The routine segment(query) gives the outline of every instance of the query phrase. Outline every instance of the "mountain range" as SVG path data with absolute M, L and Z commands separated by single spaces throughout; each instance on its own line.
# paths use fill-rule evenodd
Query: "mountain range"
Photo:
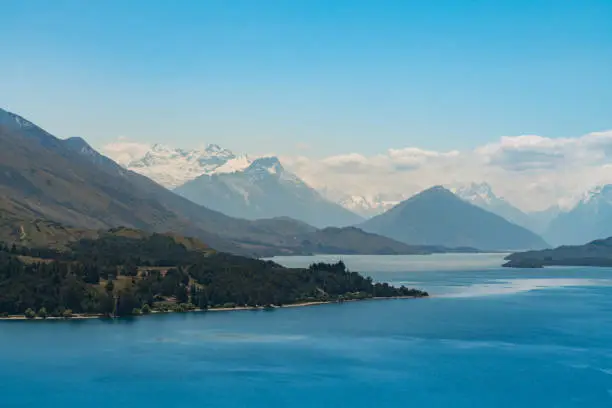
M 523 212 L 504 199 L 496 195 L 487 183 L 472 183 L 467 185 L 452 188 L 453 192 L 464 200 L 503 217 L 512 222 L 538 233 L 549 243 L 553 245 L 578 245 L 612 236 L 612 185 L 601 185 L 587 190 L 579 197 L 571 208 L 563 210 L 558 206 L 553 206 L 545 210 L 527 213 Z
M 366 231 L 386 236 L 413 245 L 427 245 L 436 244 L 451 247 L 473 247 L 486 250 L 538 249 L 548 246 L 538 235 L 499 216 L 469 203 L 442 186 L 435 186 L 416 195 L 402 202 L 383 214 L 377 216 L 359 225 Z
M 245 170 L 224 173 L 204 174 L 175 189 L 176 193 L 196 203 L 232 216 L 253 219 L 277 217 L 292 217 L 317 227 L 354 225 L 364 220 L 362 218 L 341 206 L 322 197 L 320 193 L 309 186 L 294 174 L 286 170 L 275 156 L 255 159 Z
M 0 109 L 0 230 L 1 238 L 28 240 L 33 243 L 48 241 L 60 245 L 59 241 L 76 240 L 83 236 L 96 235 L 91 231 L 123 226 L 154 232 L 173 232 L 198 238 L 216 250 L 255 256 L 309 253 L 314 243 L 322 250 L 332 247 L 342 253 L 359 253 L 363 250 L 390 253 L 422 253 L 423 249 L 414 247 L 372 234 L 366 235 L 370 245 L 357 249 L 353 246 L 357 236 L 364 236 L 364 232 L 351 227 L 327 232 L 289 218 L 277 218 L 253 221 L 232 217 L 199 205 L 176 194 L 146 177 L 123 167 L 97 152 L 81 138 L 59 139 L 20 116 Z
M 528 229 L 533 228 L 529 215 L 525 213 L 504 199 L 496 195 L 488 183 L 471 183 L 449 189 L 459 197 L 468 202 L 479 207 L 498 215 L 515 224 Z
M 238 155 L 215 144 L 210 144 L 202 149 L 182 149 L 156 144 L 143 154 L 123 164 L 126 169 L 144 175 L 196 203 L 231 216 L 249 219 L 291 217 L 320 228 L 328 226 L 345 226 L 359 224 L 363 219 L 379 215 L 391 209 L 410 196 L 401 192 L 364 195 L 350 195 L 324 189 L 318 191 L 308 185 L 296 175 L 287 170 L 277 157 L 264 157 L 253 159 L 246 155 Z M 528 213 L 522 211 L 504 198 L 496 195 L 489 183 L 480 182 L 449 186 L 449 190 L 465 201 L 504 218 L 512 223 L 530 230 L 555 243 L 576 243 L 572 237 L 583 221 L 576 219 L 577 213 L 566 215 L 556 206 L 546 210 Z M 585 232 L 581 236 L 587 236 L 591 239 L 601 238 L 597 231 Z M 577 226 L 562 226 L 574 222 Z
M 489 183 L 482 182 L 480 183 L 470 183 L 451 186 L 449 188 L 451 191 L 464 200 L 470 203 L 502 217 L 513 223 L 528 229 L 540 235 L 544 235 L 553 219 L 562 212 L 558 206 L 553 206 L 544 210 L 529 212 L 524 212 L 502 197 L 496 195 Z
M 413 203 L 423 200 L 418 195 L 408 199 L 403 194 L 353 195 L 331 194 L 313 189 L 297 176 L 286 169 L 276 157 L 249 158 L 212 144 L 200 150 L 183 150 L 156 144 L 143 155 L 121 165 L 100 154 L 81 138 L 58 139 L 23 117 L 0 109 L 0 207 L 2 220 L 28 220 L 26 231 L 39 226 L 31 220 L 45 220 L 43 231 L 52 231 L 56 222 L 67 230 L 57 235 L 82 234 L 82 229 L 106 229 L 121 225 L 159 232 L 171 231 L 200 238 L 217 249 L 247 254 L 301 253 L 312 250 L 312 232 L 338 237 L 337 231 L 325 227 L 356 225 L 376 234 L 380 240 L 376 250 L 384 252 L 389 245 L 404 254 L 426 251 L 422 248 L 391 246 L 381 235 L 412 245 L 433 245 L 445 247 L 467 246 L 482 249 L 520 249 L 543 245 L 532 236 L 522 235 L 524 242 L 493 240 L 482 242 L 476 233 L 480 228 L 448 220 L 449 208 L 459 209 L 447 193 L 463 202 L 501 217 L 513 225 L 526 228 L 539 234 L 554 245 L 581 243 L 612 236 L 612 185 L 603 185 L 587 191 L 570 210 L 561 211 L 559 207 L 527 214 L 495 194 L 487 183 L 476 183 L 453 187 L 429 201 L 431 208 L 427 211 Z M 359 235 L 354 228 L 343 229 L 343 239 L 354 243 Z M 318 237 L 319 247 L 330 248 L 337 244 Z M 458 211 L 469 219 L 474 210 Z M 374 218 L 365 222 L 357 213 Z M 474 222 L 480 225 L 484 222 L 479 215 Z M 355 250 L 345 245 L 346 254 Z
M 252 161 L 245 155 L 236 155 L 232 152 L 215 144 L 210 144 L 200 150 L 190 150 L 175 148 L 160 144 L 154 144 L 142 157 L 138 157 L 123 164 L 127 169 L 143 175 L 170 189 L 178 187 L 204 174 L 210 175 L 215 174 L 229 173 L 242 170 L 249 166 Z
M 355 225 L 370 217 L 386 212 L 408 197 L 404 194 L 348 195 L 324 190 L 320 192 L 309 186 L 296 175 L 287 170 L 277 157 L 263 157 L 252 160 L 246 155 L 238 156 L 216 145 L 210 145 L 202 150 L 187 150 L 155 145 L 141 157 L 127 163 L 126 168 L 148 176 L 170 188 L 184 181 L 172 191 L 196 203 L 231 216 L 250 219 L 290 217 L 317 227 Z M 472 183 L 453 188 L 453 192 L 465 201 L 498 215 L 515 224 L 539 232 L 544 232 L 544 226 L 537 230 L 539 223 L 504 199 L 495 195 L 487 183 Z M 443 245 L 441 242 L 429 244 Z
M 246 155 L 237 155 L 215 144 L 211 144 L 200 150 L 187 150 L 156 144 L 142 155 L 123 164 L 125 168 L 148 177 L 168 188 L 196 203 L 231 216 L 249 219 L 291 217 L 321 228 L 329 226 L 347 226 L 362 222 L 363 218 L 339 204 L 329 200 L 298 177 L 284 168 L 278 158 L 273 156 L 253 159 Z
M 487 182 L 474 183 L 470 183 L 449 185 L 448 189 L 463 200 L 502 217 L 511 222 L 528 229 L 540 235 L 544 234 L 550 223 L 560 212 L 559 208 L 555 206 L 545 210 L 527 213 L 522 211 L 507 200 L 495 194 L 491 186 Z M 331 192 L 324 190 L 325 195 L 342 206 L 366 218 L 370 218 L 387 211 L 409 197 L 409 195 L 398 193 L 391 193 L 368 195 L 347 195 L 336 192 Z

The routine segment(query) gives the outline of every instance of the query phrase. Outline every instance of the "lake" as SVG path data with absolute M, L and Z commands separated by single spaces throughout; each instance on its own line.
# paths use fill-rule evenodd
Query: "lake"
M 428 290 L 432 298 L 357 302 L 265 311 L 209 312 L 152 316 L 111 321 L 0 321 L 0 407 L 167 407 L 410 407 L 608 407 L 612 405 L 612 268 L 555 268 L 520 270 L 500 268 L 503 254 L 458 254 L 426 256 L 340 256 L 349 267 L 379 280 Z M 304 266 L 316 260 L 332 261 L 337 256 L 276 258 L 276 262 L 291 266 Z

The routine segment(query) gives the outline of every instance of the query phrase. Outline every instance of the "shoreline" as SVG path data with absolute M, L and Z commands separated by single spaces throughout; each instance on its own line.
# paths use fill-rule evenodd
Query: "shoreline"
M 254 307 L 242 306 L 230 308 L 219 308 L 197 309 L 179 312 L 177 311 L 169 311 L 165 312 L 157 311 L 153 311 L 149 314 L 115 317 L 110 317 L 100 314 L 75 314 L 70 317 L 50 317 L 44 318 L 38 317 L 32 318 L 28 318 L 23 315 L 11 315 L 7 317 L 0 317 L 0 321 L 35 321 L 62 320 L 66 321 L 75 320 L 100 319 L 114 319 L 128 317 L 144 317 L 152 315 L 165 314 L 175 314 L 201 312 L 220 312 L 243 311 L 259 311 L 274 310 L 288 308 L 309 307 L 330 304 L 339 304 L 351 302 L 357 302 L 375 300 L 390 300 L 413 299 L 427 298 L 432 296 L 398 296 L 396 297 L 376 297 L 361 299 L 353 299 L 338 301 L 315 301 L 296 303 L 279 306 L 273 306 L 269 308 L 261 306 Z

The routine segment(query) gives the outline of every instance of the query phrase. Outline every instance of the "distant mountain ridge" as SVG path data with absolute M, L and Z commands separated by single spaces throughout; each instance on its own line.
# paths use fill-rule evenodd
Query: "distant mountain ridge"
M 149 232 L 174 233 L 199 239 L 216 250 L 252 256 L 265 256 L 309 253 L 303 242 L 309 234 L 317 233 L 321 242 L 331 247 L 344 248 L 345 253 L 355 253 L 368 248 L 353 249 L 349 237 L 360 233 L 348 228 L 339 236 L 289 218 L 279 218 L 252 221 L 230 217 L 194 203 L 172 192 L 144 176 L 126 169 L 93 149 L 81 138 L 59 139 L 20 116 L 0 109 L 0 239 L 15 242 L 59 246 L 83 236 L 95 235 L 96 231 L 119 227 L 137 228 Z M 391 242 L 399 253 L 415 253 L 413 247 L 370 234 L 368 238 L 374 244 L 385 247 Z M 267 171 L 254 172 L 255 178 L 265 175 Z
M 490 185 L 485 182 L 480 183 L 470 183 L 450 188 L 450 190 L 459 197 L 468 202 L 481 208 L 498 215 L 515 224 L 533 231 L 537 233 L 535 229 L 530 216 L 513 205 L 503 198 L 496 195 Z
M 184 150 L 156 144 L 140 158 L 124 163 L 125 168 L 151 178 L 182 196 L 196 203 L 234 217 L 250 219 L 269 218 L 288 216 L 321 228 L 329 226 L 348 226 L 359 222 L 363 219 L 354 213 L 328 200 L 298 177 L 284 168 L 277 157 L 272 156 L 253 159 L 245 155 L 237 156 L 229 150 L 213 144 L 209 145 L 204 150 Z
M 250 219 L 281 217 L 289 217 L 303 221 L 316 227 L 339 226 L 347 226 L 362 222 L 362 218 L 337 204 L 326 199 L 317 191 L 309 186 L 294 174 L 286 170 L 276 157 L 263 157 L 252 161 L 245 170 L 229 173 L 202 175 L 173 190 L 178 194 L 198 204 L 223 212 L 228 215 Z
M 339 204 L 355 213 L 367 218 L 375 216 L 388 210 L 403 200 L 405 196 L 401 194 L 376 194 L 374 195 L 343 195 L 335 200 Z
M 472 247 L 485 250 L 538 249 L 548 247 L 545 241 L 534 233 L 524 228 L 511 223 L 505 219 L 463 200 L 442 186 L 434 186 L 402 202 L 388 211 L 365 222 L 360 225 L 364 230 L 386 236 L 413 245 L 442 245 L 448 247 Z
M 608 184 L 593 188 L 585 192 L 573 208 L 568 211 L 560 213 L 557 217 L 553 219 L 548 228 L 545 235 L 551 243 L 558 245 L 563 244 L 576 245 L 595 240 L 612 236 L 612 185 Z

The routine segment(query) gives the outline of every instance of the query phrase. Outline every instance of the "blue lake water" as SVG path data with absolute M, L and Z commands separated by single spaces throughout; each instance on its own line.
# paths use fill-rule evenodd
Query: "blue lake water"
M 165 315 L 114 321 L 93 320 L 66 322 L 0 322 L 0 408 L 29 407 L 299 407 L 535 407 L 610 407 L 612 403 L 612 269 L 580 268 L 553 268 L 538 270 L 500 269 L 502 255 L 438 255 L 426 257 L 384 257 L 342 256 L 349 267 L 384 281 L 427 289 L 433 298 L 359 302 L 265 311 L 217 312 Z M 279 258 L 275 261 L 289 265 L 308 265 L 314 257 Z M 318 257 L 330 261 L 337 257 Z

